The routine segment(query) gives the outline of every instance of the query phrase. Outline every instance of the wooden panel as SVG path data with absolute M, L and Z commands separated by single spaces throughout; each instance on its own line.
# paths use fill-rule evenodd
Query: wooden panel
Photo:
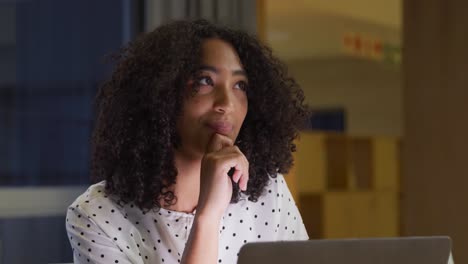
M 353 225 L 353 231 L 352 235 L 356 237 L 392 237 L 400 235 L 398 226 L 399 220 L 398 206 L 395 193 L 387 192 L 388 193 L 365 192 L 357 192 L 352 194 L 351 203 L 353 208 L 350 220 Z
M 371 237 L 375 236 L 375 218 L 374 220 L 375 204 L 373 198 L 373 194 L 370 192 L 355 192 L 349 194 L 350 198 L 348 202 L 351 208 L 350 212 L 349 221 L 353 227 L 351 232 L 347 237 Z
M 399 235 L 399 210 L 398 193 L 395 187 L 398 176 L 398 140 L 390 138 L 379 139 L 368 137 L 353 137 L 337 134 L 302 133 L 298 146 L 298 151 L 295 157 L 296 165 L 288 181 L 292 180 L 295 176 L 297 180 L 298 201 L 300 210 L 305 224 L 311 238 L 341 238 L 395 236 Z M 378 186 L 385 191 L 380 191 L 375 187 Z M 376 172 L 379 173 L 379 179 L 376 178 Z M 297 187 L 292 187 L 293 191 Z
M 330 135 L 325 139 L 326 157 L 327 181 L 327 190 L 346 190 L 348 187 L 348 158 L 347 141 L 346 137 L 339 135 Z
M 350 163 L 349 174 L 350 189 L 369 190 L 373 187 L 374 183 L 374 170 L 372 140 L 371 138 L 353 138 L 349 140 L 350 146 L 349 150 L 348 157 Z
M 453 240 L 454 263 L 468 263 L 468 212 L 466 205 L 468 198 L 468 168 L 467 164 L 468 134 L 468 124 L 466 116 L 468 109 L 468 36 L 467 32 L 468 24 L 468 1 L 422 0 L 404 1 L 404 36 L 405 44 L 403 49 L 405 85 L 404 90 L 405 127 L 403 172 L 402 183 L 403 197 L 404 229 L 405 235 L 419 235 L 446 234 L 451 236 Z
M 302 193 L 319 192 L 324 191 L 326 188 L 326 153 L 324 144 L 325 136 L 324 134 L 318 134 L 303 132 L 300 136 L 297 146 L 298 150 L 296 156 L 296 167 L 297 181 L 301 184 L 298 184 L 298 192 Z
M 375 218 L 376 228 L 374 231 L 375 236 L 387 237 L 400 236 L 400 206 L 399 193 L 393 192 L 377 192 L 374 194 L 375 204 Z
M 374 164 L 373 168 L 375 177 L 375 189 L 380 190 L 393 190 L 398 191 L 400 190 L 399 183 L 400 170 L 399 163 L 399 142 L 397 139 L 387 138 L 377 138 L 373 142 Z
M 399 235 L 399 208 L 398 195 L 393 192 L 382 192 L 362 191 L 360 192 L 328 192 L 320 194 L 300 194 L 300 200 L 301 204 L 300 211 L 307 229 L 311 238 L 343 238 L 366 237 L 393 237 Z
M 329 192 L 324 194 L 323 195 L 324 202 L 323 209 L 323 220 L 324 224 L 323 229 L 323 234 L 324 238 L 337 238 L 350 237 L 353 231 L 353 224 L 350 220 L 352 213 L 352 207 L 350 203 L 350 194 L 346 192 Z
M 299 200 L 300 200 L 300 204 L 299 208 L 302 218 L 310 239 L 318 239 L 324 237 L 324 217 L 323 205 L 324 207 L 323 196 L 320 194 L 301 194 Z

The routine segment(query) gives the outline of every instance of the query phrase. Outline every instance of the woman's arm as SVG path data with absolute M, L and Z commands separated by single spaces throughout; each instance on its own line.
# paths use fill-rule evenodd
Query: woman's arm
M 232 140 L 226 136 L 218 134 L 214 134 L 207 148 L 207 153 L 204 155 L 201 166 L 200 179 L 200 190 L 196 216 L 182 257 L 182 263 L 191 264 L 212 264 L 217 263 L 218 253 L 219 227 L 221 219 L 231 199 L 232 193 L 232 181 L 239 184 L 239 188 L 245 191 L 247 187 L 249 165 L 247 160 L 238 147 L 234 146 Z M 235 169 L 231 179 L 227 174 L 231 168 Z
M 219 226 L 220 220 L 213 217 L 204 216 L 196 215 L 194 221 L 183 255 L 182 259 L 182 263 L 186 264 L 197 263 L 216 263 L 218 255 L 218 240 Z
M 131 261 L 127 256 L 105 232 L 90 218 L 88 213 L 80 207 L 70 207 L 67 212 L 66 225 L 66 229 L 73 252 L 74 264 L 85 263 L 99 263 L 104 264 L 111 263 L 128 264 L 143 263 L 139 262 Z

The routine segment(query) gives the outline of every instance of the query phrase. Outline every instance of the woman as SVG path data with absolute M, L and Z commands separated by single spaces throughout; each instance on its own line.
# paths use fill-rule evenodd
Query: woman
M 285 240 L 307 240 L 308 236 L 297 208 L 282 175 L 290 169 L 292 162 L 293 141 L 307 113 L 303 93 L 293 79 L 287 76 L 284 66 L 272 55 L 270 50 L 245 33 L 214 25 L 204 20 L 172 22 L 142 36 L 121 51 L 116 68 L 110 80 L 101 87 L 97 99 L 97 119 L 93 136 L 92 175 L 98 183 L 94 184 L 71 205 L 67 214 L 66 226 L 76 263 L 236 263 L 240 246 L 249 242 Z

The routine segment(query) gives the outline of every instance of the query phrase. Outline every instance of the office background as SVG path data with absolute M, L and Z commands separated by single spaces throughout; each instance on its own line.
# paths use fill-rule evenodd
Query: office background
M 468 246 L 468 209 L 464 206 L 468 198 L 468 171 L 465 152 L 468 147 L 468 124 L 464 115 L 468 109 L 468 30 L 468 17 L 464 13 L 468 4 L 461 0 L 382 0 L 378 1 L 362 0 L 345 1 L 305 0 L 284 1 L 276 0 L 239 1 L 219 0 L 0 0 L 0 263 L 45 263 L 72 262 L 72 256 L 65 230 L 64 219 L 67 205 L 89 185 L 89 138 L 93 125 L 93 101 L 97 88 L 112 70 L 112 62 L 106 62 L 105 57 L 120 48 L 138 35 L 172 19 L 204 18 L 248 31 L 267 43 L 280 58 L 284 60 L 305 91 L 306 99 L 314 113 L 301 136 L 294 170 L 287 177 L 312 238 L 423 235 L 450 235 L 454 241 L 454 256 L 456 264 L 468 262 L 468 255 L 464 249 Z M 354 220 L 346 226 L 341 219 L 347 217 Z

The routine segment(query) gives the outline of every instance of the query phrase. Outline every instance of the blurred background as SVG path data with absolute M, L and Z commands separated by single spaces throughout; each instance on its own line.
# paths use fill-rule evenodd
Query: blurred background
M 89 185 L 89 140 L 93 123 L 93 100 L 100 83 L 109 76 L 113 65 L 104 62 L 104 57 L 116 51 L 138 35 L 172 19 L 204 18 L 250 32 L 271 47 L 276 55 L 286 63 L 290 72 L 304 89 L 306 100 L 313 110 L 306 129 L 301 132 L 293 170 L 285 177 L 300 209 L 310 238 L 388 237 L 418 235 L 448 235 L 452 237 L 455 263 L 468 263 L 468 184 L 468 124 L 464 115 L 468 110 L 468 17 L 466 13 L 468 2 L 460 0 L 288 0 L 46 0 L 0 0 L 0 263 L 39 263 L 72 262 L 72 254 L 65 230 L 65 214 L 67 206 Z

